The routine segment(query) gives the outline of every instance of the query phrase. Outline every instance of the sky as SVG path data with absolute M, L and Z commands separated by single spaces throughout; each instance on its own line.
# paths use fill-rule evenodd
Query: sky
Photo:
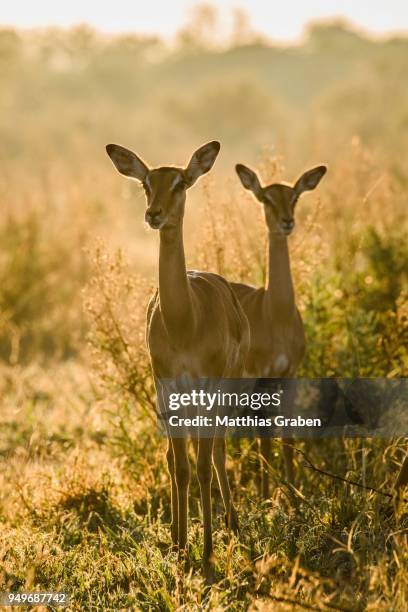
M 9 2 L 2 0 L 0 4 L 0 25 L 13 25 L 28 28 L 40 26 L 58 25 L 66 27 L 80 23 L 87 23 L 100 30 L 107 32 L 135 32 L 147 34 L 159 34 L 170 39 L 187 21 L 189 12 L 198 2 L 193 0 L 74 0 L 59 2 L 52 0 L 13 0 Z M 217 0 L 211 3 L 218 8 L 226 24 L 232 8 L 242 8 L 247 12 L 253 29 L 277 41 L 294 41 L 301 35 L 308 21 L 340 17 L 347 18 L 358 26 L 376 35 L 384 35 L 408 31 L 408 0 Z

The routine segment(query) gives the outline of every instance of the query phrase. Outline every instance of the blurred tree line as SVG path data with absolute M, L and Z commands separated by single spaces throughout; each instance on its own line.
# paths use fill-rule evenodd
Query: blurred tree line
M 368 146 L 387 151 L 387 163 L 400 181 L 408 175 L 406 156 L 400 154 L 408 145 L 408 82 L 407 78 L 408 36 L 375 41 L 341 22 L 310 25 L 302 42 L 292 46 L 275 46 L 252 31 L 246 15 L 238 11 L 233 16 L 232 32 L 227 36 L 219 28 L 217 11 L 213 6 L 199 6 L 171 46 L 158 37 L 138 35 L 105 36 L 84 25 L 67 30 L 53 28 L 33 31 L 0 30 L 0 151 L 2 170 L 6 173 L 18 159 L 20 172 L 40 171 L 53 159 L 62 159 L 75 176 L 101 157 L 101 146 L 112 140 L 137 148 L 152 162 L 182 161 L 192 147 L 207 139 L 219 138 L 224 144 L 224 164 L 236 161 L 238 156 L 253 162 L 264 145 L 271 145 L 297 167 L 308 158 L 321 158 L 329 162 L 336 149 L 356 135 Z

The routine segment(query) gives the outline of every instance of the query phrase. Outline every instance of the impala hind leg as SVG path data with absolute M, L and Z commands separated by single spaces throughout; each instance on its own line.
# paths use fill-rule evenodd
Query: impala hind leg
M 226 446 L 224 438 L 216 438 L 214 442 L 213 455 L 213 459 L 222 496 L 225 509 L 227 526 L 236 534 L 239 532 L 239 527 L 238 516 L 232 501 L 232 497 L 228 478 L 226 468 Z
M 295 486 L 294 450 L 294 439 L 289 437 L 282 437 L 282 454 L 283 456 L 286 481 L 293 486 Z M 285 416 L 289 417 L 293 415 L 293 411 L 295 406 L 296 394 L 296 383 L 294 379 L 287 379 L 284 388 L 284 400 Z
M 263 500 L 268 499 L 270 495 L 269 482 L 269 471 L 271 459 L 271 438 L 260 438 L 260 448 L 261 470 L 261 495 Z
M 285 473 L 287 482 L 294 486 L 295 486 L 294 456 L 294 449 L 293 451 L 294 439 L 292 438 L 283 438 L 282 441 L 282 456 L 283 454 Z
M 201 438 L 199 441 L 197 463 L 197 473 L 199 482 L 203 517 L 204 539 L 203 564 L 203 573 L 207 582 L 213 582 L 214 578 L 213 539 L 212 541 L 212 520 L 211 497 L 212 465 L 212 454 L 214 438 Z
M 394 486 L 394 489 L 398 491 L 400 489 L 408 484 L 408 455 L 407 455 L 404 460 L 402 464 L 401 468 Z
M 175 468 L 175 463 L 172 439 L 169 437 L 166 457 L 171 481 L 171 533 L 173 548 L 176 548 L 178 544 L 178 500 L 176 479 Z

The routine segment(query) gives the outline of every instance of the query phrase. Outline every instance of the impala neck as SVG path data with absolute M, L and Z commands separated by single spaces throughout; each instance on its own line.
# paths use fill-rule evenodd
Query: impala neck
M 283 235 L 277 234 L 270 232 L 269 237 L 268 279 L 266 291 L 266 301 L 267 309 L 274 318 L 280 320 L 292 317 L 295 311 L 295 299 L 290 266 L 290 262 L 287 237 Z
M 194 320 L 189 283 L 187 276 L 185 261 L 182 224 L 175 228 L 165 228 L 160 231 L 159 278 L 159 294 L 161 315 L 169 336 L 174 344 L 184 344 L 194 328 Z

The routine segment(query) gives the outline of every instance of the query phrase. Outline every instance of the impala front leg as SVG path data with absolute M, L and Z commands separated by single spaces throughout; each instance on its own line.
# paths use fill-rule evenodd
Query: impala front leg
M 176 479 L 175 470 L 175 463 L 173 446 L 171 437 L 168 440 L 168 445 L 166 457 L 171 481 L 171 534 L 173 546 L 174 550 L 178 545 L 178 499 Z
M 203 566 L 203 573 L 207 582 L 211 583 L 214 579 L 213 544 L 212 537 L 212 522 L 211 499 L 212 465 L 212 454 L 214 438 L 201 438 L 199 442 L 197 464 L 197 472 L 200 488 L 203 517 L 204 537 Z
M 190 466 L 188 458 L 187 445 L 187 441 L 184 437 L 179 439 L 175 438 L 172 441 L 175 466 L 175 476 L 177 492 L 177 535 L 179 552 L 185 554 L 187 546 L 188 502 L 188 490 L 190 478 Z

